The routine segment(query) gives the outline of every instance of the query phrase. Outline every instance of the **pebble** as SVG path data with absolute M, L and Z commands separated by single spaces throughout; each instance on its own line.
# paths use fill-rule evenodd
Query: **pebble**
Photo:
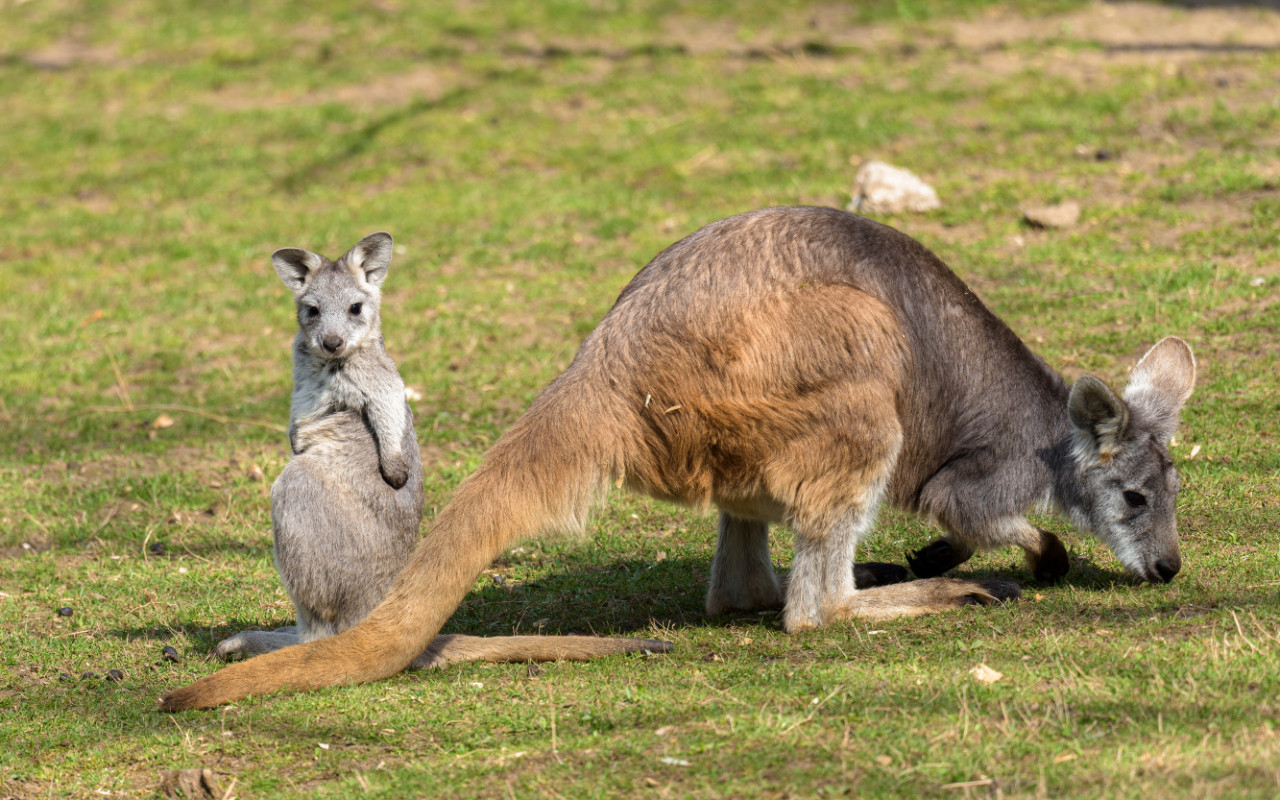
M 1024 208 L 1023 213 L 1024 219 L 1033 226 L 1044 228 L 1066 228 L 1074 226 L 1079 220 L 1081 209 L 1078 203 L 1068 201 L 1057 205 Z
M 941 208 L 941 203 L 935 190 L 910 171 L 882 162 L 873 160 L 862 163 L 855 176 L 849 210 L 865 214 L 891 214 L 905 211 L 922 212 Z
M 66 617 L 71 617 L 75 611 L 70 607 L 60 607 L 57 612 L 59 616 Z

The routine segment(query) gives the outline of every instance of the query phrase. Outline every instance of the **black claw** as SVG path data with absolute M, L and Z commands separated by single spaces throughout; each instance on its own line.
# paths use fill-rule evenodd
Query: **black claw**
M 984 587 L 998 602 L 1002 602 L 1020 599 L 1022 595 L 1020 587 L 1016 582 L 1006 579 L 995 578 L 986 580 L 981 582 Z

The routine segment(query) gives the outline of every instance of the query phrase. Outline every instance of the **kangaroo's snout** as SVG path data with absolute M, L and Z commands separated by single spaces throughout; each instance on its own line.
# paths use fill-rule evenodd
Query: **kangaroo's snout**
M 1169 583 L 1177 574 L 1180 570 L 1181 566 L 1181 561 L 1179 556 L 1176 555 L 1156 561 L 1152 566 L 1148 579 L 1152 582 Z
M 329 334 L 324 337 L 322 341 L 322 345 L 326 352 L 330 354 L 335 354 L 339 352 L 345 343 L 342 337 L 335 334 Z

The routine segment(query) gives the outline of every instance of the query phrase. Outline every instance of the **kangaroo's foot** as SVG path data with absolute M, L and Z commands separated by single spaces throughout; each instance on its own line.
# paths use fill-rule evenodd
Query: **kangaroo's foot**
M 412 669 L 439 669 L 449 665 L 477 661 L 489 663 L 567 661 L 585 661 L 603 656 L 624 653 L 668 653 L 673 647 L 669 642 L 656 640 L 578 636 L 525 636 L 479 637 L 457 634 L 438 635 L 423 653 L 410 664 Z
M 822 604 L 819 619 L 792 619 L 784 615 L 784 630 L 791 633 L 842 620 L 853 619 L 877 621 L 903 617 L 913 617 L 955 609 L 970 605 L 989 605 L 1021 598 L 1020 587 L 1014 582 L 1006 579 L 964 580 L 945 578 L 930 578 L 891 585 L 859 590 L 840 600 Z

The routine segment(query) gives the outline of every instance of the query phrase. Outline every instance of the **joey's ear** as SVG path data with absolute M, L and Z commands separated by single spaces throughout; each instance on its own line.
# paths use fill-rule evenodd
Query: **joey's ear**
M 388 272 L 393 254 L 393 238 L 388 232 L 377 232 L 364 237 L 343 258 L 350 268 L 362 271 L 366 281 L 376 287 L 380 287 Z
M 1104 461 L 1109 460 L 1119 446 L 1129 422 L 1129 412 L 1124 402 L 1114 394 L 1106 384 L 1092 376 L 1084 375 L 1071 387 L 1068 403 L 1069 418 L 1079 434 L 1077 441 L 1084 445 L 1079 455 Z
M 325 260 L 317 254 L 298 248 L 283 248 L 274 252 L 272 256 L 272 263 L 276 272 L 284 284 L 295 293 L 304 288 L 311 274 L 320 269 L 323 265 Z
M 1196 367 L 1191 347 L 1179 337 L 1167 337 L 1153 346 L 1134 368 L 1123 396 L 1125 401 L 1143 421 L 1153 426 L 1158 435 L 1167 440 L 1172 437 L 1177 425 L 1180 410 L 1193 391 Z

